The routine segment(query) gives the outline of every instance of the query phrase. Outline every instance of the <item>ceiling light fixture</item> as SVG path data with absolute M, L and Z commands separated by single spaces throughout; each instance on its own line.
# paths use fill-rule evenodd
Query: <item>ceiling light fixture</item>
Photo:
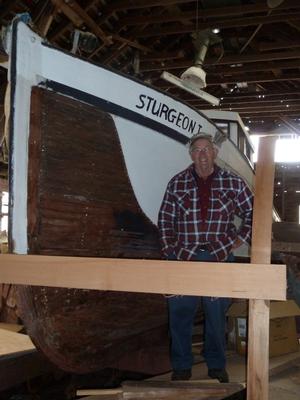
M 162 72 L 161 78 L 205 100 L 214 105 L 219 105 L 219 99 L 201 90 L 206 87 L 206 73 L 202 67 L 209 45 L 213 45 L 222 42 L 222 39 L 215 34 L 210 30 L 207 29 L 196 33 L 191 36 L 194 38 L 194 44 L 196 51 L 195 61 L 194 65 L 189 68 L 181 74 L 180 78 L 177 77 L 165 71 Z

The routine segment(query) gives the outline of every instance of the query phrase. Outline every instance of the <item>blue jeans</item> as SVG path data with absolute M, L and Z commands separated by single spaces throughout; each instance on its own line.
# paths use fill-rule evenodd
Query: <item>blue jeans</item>
M 195 296 L 178 296 L 169 298 L 168 297 L 169 318 L 169 326 L 171 338 L 171 362 L 173 370 L 191 369 L 193 363 L 192 346 L 192 334 L 195 316 L 201 299 L 205 318 L 204 329 L 204 346 L 203 353 L 208 369 L 224 369 L 226 363 L 225 352 L 226 312 L 230 304 L 230 299 L 224 298 L 201 297 Z M 202 261 L 215 261 L 215 257 L 207 251 L 201 251 L 197 256 L 197 260 Z M 226 262 L 234 262 L 234 256 L 230 254 Z

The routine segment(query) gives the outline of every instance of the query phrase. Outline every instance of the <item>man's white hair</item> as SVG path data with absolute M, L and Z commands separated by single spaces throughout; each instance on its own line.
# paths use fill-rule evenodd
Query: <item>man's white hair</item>
M 201 132 L 196 134 L 191 137 L 188 143 L 189 152 L 191 152 L 193 145 L 198 139 L 204 139 L 208 141 L 214 146 L 215 146 L 214 140 L 212 135 L 211 135 L 207 133 Z

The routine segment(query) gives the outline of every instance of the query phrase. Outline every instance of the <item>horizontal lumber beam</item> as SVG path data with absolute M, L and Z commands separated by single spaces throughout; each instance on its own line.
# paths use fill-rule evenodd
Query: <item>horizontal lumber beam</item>
M 0 283 L 18 284 L 57 287 L 151 293 L 209 296 L 282 300 L 286 300 L 286 267 L 281 265 L 230 263 L 149 260 L 101 258 L 67 257 L 55 256 L 26 255 L 0 254 Z

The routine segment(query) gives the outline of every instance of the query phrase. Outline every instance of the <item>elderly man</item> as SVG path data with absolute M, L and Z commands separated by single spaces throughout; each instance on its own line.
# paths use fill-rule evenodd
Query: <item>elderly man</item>
M 189 144 L 189 152 L 193 162 L 189 167 L 172 178 L 168 185 L 160 210 L 158 223 L 162 247 L 163 258 L 174 260 L 223 261 L 233 262 L 232 250 L 237 248 L 244 243 L 249 244 L 251 237 L 252 213 L 252 194 L 241 177 L 220 168 L 214 163 L 217 156 L 217 149 L 214 145 L 212 137 L 206 133 L 193 136 Z M 201 298 L 194 296 L 170 296 L 168 300 L 171 341 L 171 361 L 173 369 L 172 380 L 190 380 L 193 360 L 192 351 L 192 332 L 195 315 Z M 225 349 L 226 312 L 230 302 L 228 298 L 220 298 L 202 297 L 202 305 L 205 317 L 204 332 L 204 346 L 203 353 L 208 369 L 208 375 L 222 382 L 229 382 L 226 366 Z M 237 229 L 233 222 L 235 215 L 240 216 L 242 223 Z

